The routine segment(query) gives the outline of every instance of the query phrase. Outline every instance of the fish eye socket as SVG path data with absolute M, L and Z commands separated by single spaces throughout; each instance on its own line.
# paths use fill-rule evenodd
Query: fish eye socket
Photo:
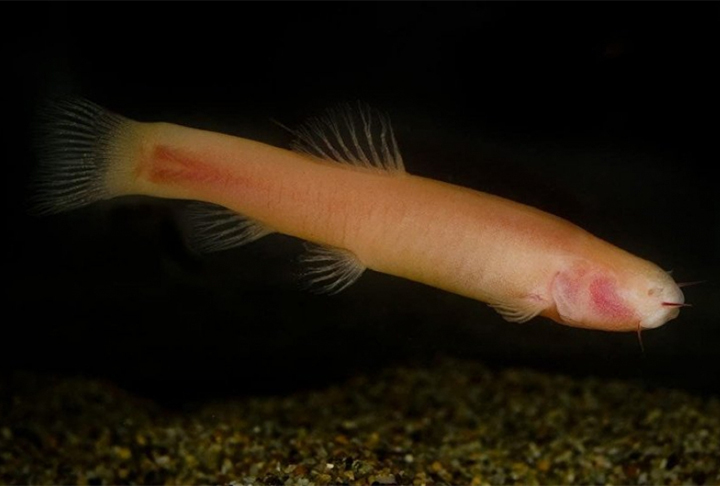
M 648 290 L 647 293 L 648 296 L 654 296 L 659 295 L 662 293 L 662 289 L 657 287 L 653 287 Z

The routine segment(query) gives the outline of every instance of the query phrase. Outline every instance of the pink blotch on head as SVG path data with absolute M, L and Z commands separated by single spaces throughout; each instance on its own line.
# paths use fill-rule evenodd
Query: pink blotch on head
M 633 312 L 623 301 L 621 297 L 617 294 L 615 284 L 610 278 L 601 277 L 592 281 L 589 287 L 592 302 L 596 309 L 603 315 L 609 318 L 619 319 L 628 318 L 633 316 Z

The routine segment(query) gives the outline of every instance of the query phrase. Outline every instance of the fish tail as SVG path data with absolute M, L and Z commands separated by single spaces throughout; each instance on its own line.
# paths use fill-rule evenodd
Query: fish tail
M 39 116 L 36 145 L 39 164 L 34 180 L 30 201 L 30 212 L 40 215 L 57 213 L 74 209 L 105 199 L 121 195 L 128 179 L 128 148 L 133 146 L 130 139 L 134 136 L 133 122 L 84 99 L 70 99 L 52 102 Z

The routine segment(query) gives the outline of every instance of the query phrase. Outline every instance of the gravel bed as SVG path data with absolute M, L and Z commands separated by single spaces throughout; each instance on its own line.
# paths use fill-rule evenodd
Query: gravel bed
M 0 397 L 0 483 L 67 484 L 342 484 L 720 484 L 720 400 L 716 397 L 701 397 L 670 389 L 649 389 L 636 383 L 589 378 L 579 379 L 520 369 L 493 371 L 478 363 L 443 359 L 430 368 L 399 367 L 352 379 L 329 388 L 281 396 L 249 397 L 202 403 L 182 411 L 165 409 L 150 400 L 136 397 L 108 383 L 88 379 L 19 374 L 3 379 Z

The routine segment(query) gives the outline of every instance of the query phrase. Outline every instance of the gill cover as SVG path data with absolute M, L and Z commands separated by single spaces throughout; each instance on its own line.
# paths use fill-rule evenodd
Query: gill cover
M 552 282 L 552 294 L 557 313 L 562 322 L 571 326 L 589 328 L 603 328 L 608 329 L 626 327 L 634 318 L 634 312 L 622 296 L 615 277 L 608 271 L 594 268 L 585 264 L 576 264 L 558 273 Z

